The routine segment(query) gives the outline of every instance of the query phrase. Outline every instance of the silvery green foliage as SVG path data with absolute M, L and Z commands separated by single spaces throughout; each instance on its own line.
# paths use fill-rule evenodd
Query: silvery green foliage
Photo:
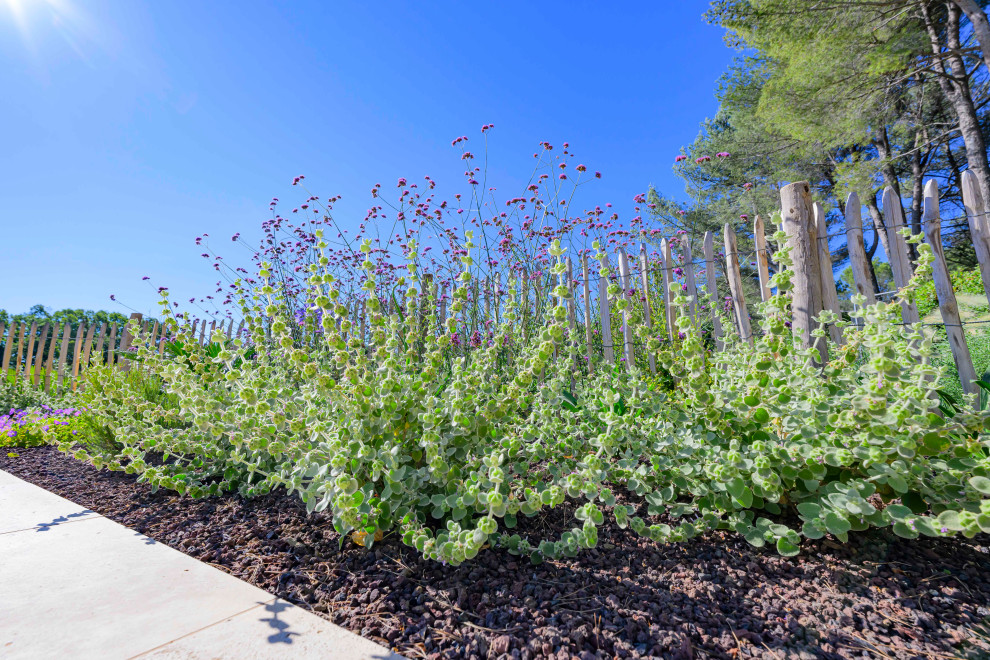
M 271 285 L 261 289 L 267 299 L 244 301 L 252 341 L 235 340 L 212 358 L 168 316 L 170 327 L 192 355 L 186 362 L 141 349 L 141 362 L 161 379 L 169 396 L 155 402 L 127 388 L 125 379 L 106 374 L 102 397 L 90 405 L 124 447 L 114 454 L 61 447 L 99 465 L 139 474 L 140 479 L 198 497 L 234 489 L 249 497 L 280 486 L 300 496 L 309 510 L 329 511 L 339 533 L 392 531 L 429 558 L 457 564 L 473 557 L 489 542 L 539 561 L 595 546 L 605 515 L 658 542 L 682 541 L 710 529 L 734 529 L 757 547 L 771 542 L 784 555 L 797 554 L 801 539 L 888 526 L 901 536 L 972 534 L 990 530 L 990 465 L 985 415 L 972 411 L 944 420 L 936 414 L 932 394 L 940 376 L 925 363 L 932 347 L 921 335 L 900 325 L 896 307 L 882 303 L 861 310 L 863 328 L 845 325 L 845 346 L 828 345 L 831 360 L 821 368 L 812 364 L 812 352 L 797 345 L 787 324 L 790 316 L 788 253 L 778 232 L 782 270 L 772 282 L 779 294 L 763 305 L 762 333 L 754 348 L 731 337 L 724 351 L 710 354 L 686 312 L 689 300 L 676 289 L 677 325 L 686 338 L 658 355 L 678 384 L 673 394 L 649 388 L 650 375 L 636 369 L 596 369 L 591 376 L 573 366 L 584 350 L 582 333 L 568 335 L 564 286 L 551 292 L 557 302 L 538 333 L 525 342 L 512 301 L 491 345 L 465 352 L 450 345 L 456 318 L 463 311 L 471 281 L 469 251 L 444 327 L 426 327 L 418 310 L 418 275 L 410 264 L 405 313 L 381 314 L 371 261 L 364 262 L 370 326 L 365 337 L 356 337 L 332 274 L 314 264 L 309 279 L 314 307 L 307 323 L 323 326 L 313 343 L 302 346 L 289 335 L 291 316 Z M 530 538 L 514 533 L 519 516 L 532 516 L 567 502 L 574 506 L 575 526 L 557 538 Z M 618 309 L 628 308 L 638 341 L 656 351 L 660 345 L 641 322 L 642 310 L 612 285 Z M 930 250 L 921 244 L 917 280 L 929 274 Z M 555 244 L 556 274 L 563 274 L 562 248 Z M 149 463 L 148 452 L 162 453 L 164 462 Z

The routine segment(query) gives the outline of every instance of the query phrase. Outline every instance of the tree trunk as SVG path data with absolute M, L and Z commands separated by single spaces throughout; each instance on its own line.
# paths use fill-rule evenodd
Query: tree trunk
M 873 222 L 875 230 L 878 236 L 879 242 L 883 247 L 885 253 L 889 259 L 890 251 L 889 240 L 885 226 L 883 222 L 883 217 L 876 201 L 876 191 L 871 195 L 866 196 L 866 204 Z M 875 253 L 877 243 L 875 240 L 874 248 Z M 873 255 L 869 254 L 870 259 L 872 260 Z
M 924 172 L 919 142 L 916 136 L 915 145 L 911 160 L 912 182 L 911 222 L 911 234 L 921 234 L 922 207 L 924 190 L 923 180 Z M 916 245 L 912 243 L 908 246 L 911 260 L 916 261 L 918 256 Z
M 951 3 L 947 4 L 948 15 L 946 28 L 947 50 L 943 54 L 937 30 L 926 3 L 921 3 L 921 10 L 932 47 L 934 58 L 933 66 L 943 92 L 952 104 L 959 121 L 959 129 L 964 142 L 968 166 L 977 177 L 981 194 L 985 197 L 990 194 L 990 163 L 988 159 L 986 145 L 973 100 L 964 61 L 959 53 L 961 48 L 959 32 L 961 11 L 958 5 Z
M 869 273 L 873 284 L 873 288 L 875 293 L 880 291 L 878 281 L 873 263 L 873 258 L 879 244 L 879 232 L 875 232 L 875 238 L 872 246 L 866 249 L 867 264 L 869 268 Z
M 881 124 L 877 131 L 877 136 L 873 141 L 878 151 L 882 164 L 881 170 L 884 180 L 885 185 L 893 188 L 898 198 L 902 198 L 899 180 L 893 166 L 891 155 L 892 150 L 890 146 L 889 138 L 887 128 L 885 124 Z
M 985 11 L 981 8 L 976 0 L 952 0 L 966 14 L 970 21 L 974 34 L 980 46 L 983 55 L 983 59 L 988 72 L 990 72 L 990 22 Z
M 961 197 L 962 192 L 962 180 L 960 168 L 952 152 L 951 143 L 947 140 L 945 144 L 946 157 L 952 177 L 953 184 L 958 191 Z

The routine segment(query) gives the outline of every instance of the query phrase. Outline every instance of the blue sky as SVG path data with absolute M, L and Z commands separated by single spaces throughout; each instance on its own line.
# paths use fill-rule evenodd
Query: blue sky
M 672 173 L 673 156 L 696 137 L 701 120 L 715 113 L 714 86 L 734 53 L 723 45 L 721 31 L 702 22 L 706 1 L 619 3 L 563 2 L 476 3 L 320 2 L 110 2 L 89 0 L 0 0 L 0 127 L 0 260 L 4 273 L 0 307 L 17 314 L 34 305 L 127 311 L 109 300 L 110 294 L 137 312 L 156 313 L 157 286 L 170 286 L 175 301 L 212 293 L 217 277 L 193 241 L 205 231 L 227 263 L 249 266 L 249 255 L 228 241 L 233 233 L 256 237 L 272 196 L 291 206 L 307 196 L 290 182 L 302 173 L 314 195 L 343 195 L 334 215 L 343 226 L 357 226 L 371 202 L 369 190 L 378 181 L 390 187 L 400 175 L 419 180 L 426 175 L 461 191 L 463 166 L 450 140 L 463 134 L 478 140 L 482 124 L 496 124 L 489 137 L 489 172 L 510 198 L 529 173 L 538 142 L 569 143 L 581 162 L 604 177 L 581 190 L 585 207 L 612 202 L 624 217 L 631 215 L 633 196 L 653 184 L 663 193 L 684 198 L 682 183 Z

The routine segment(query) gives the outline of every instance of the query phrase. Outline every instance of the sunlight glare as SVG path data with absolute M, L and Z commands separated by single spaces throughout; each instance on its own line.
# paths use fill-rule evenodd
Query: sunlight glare
M 37 43 L 45 33 L 57 35 L 83 62 L 90 63 L 83 46 L 95 41 L 95 27 L 90 20 L 73 6 L 70 0 L 0 0 L 0 23 L 4 18 L 2 9 L 6 7 L 11 18 L 33 59 L 39 66 L 42 59 L 40 51 L 42 45 Z

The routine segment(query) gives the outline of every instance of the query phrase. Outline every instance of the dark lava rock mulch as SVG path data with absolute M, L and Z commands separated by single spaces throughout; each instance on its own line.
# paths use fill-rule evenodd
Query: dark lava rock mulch
M 536 566 L 500 550 L 484 550 L 474 561 L 455 568 L 424 560 L 392 534 L 369 551 L 347 541 L 341 551 L 330 521 L 320 513 L 309 516 L 296 496 L 271 495 L 249 501 L 233 495 L 197 501 L 136 483 L 133 476 L 99 470 L 47 447 L 19 450 L 16 459 L 0 453 L 0 468 L 234 575 L 411 658 L 597 658 L 904 658 L 935 659 L 990 658 L 990 538 L 904 541 L 882 530 L 856 536 L 845 546 L 826 539 L 805 545 L 802 555 L 790 560 L 751 546 L 733 534 L 713 533 L 687 543 L 662 546 L 606 523 L 599 533 L 599 547 L 571 559 Z M 569 514 L 559 510 L 527 522 L 527 527 L 556 533 L 575 524 Z

